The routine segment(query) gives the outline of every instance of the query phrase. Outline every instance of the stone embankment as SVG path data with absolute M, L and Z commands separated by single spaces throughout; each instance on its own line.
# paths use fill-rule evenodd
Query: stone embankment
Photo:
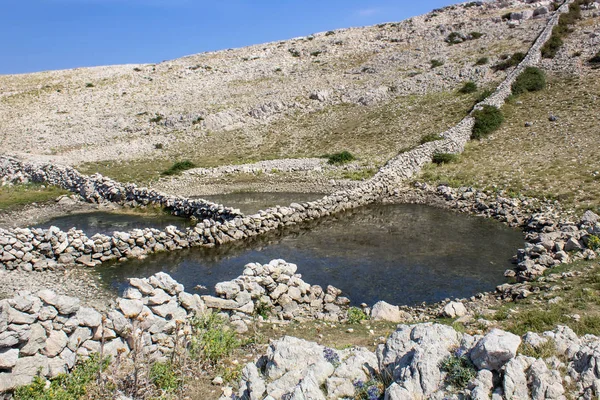
M 313 318 L 336 322 L 345 319 L 348 299 L 340 296 L 341 291 L 331 286 L 325 288 L 304 282 L 296 272 L 297 266 L 279 259 L 263 265 L 255 263 L 246 265 L 243 275 L 231 281 L 217 284 L 216 291 L 219 297 L 186 293 L 183 286 L 164 273 L 158 273 L 149 278 L 129 280 L 130 287 L 125 290 L 122 298 L 116 299 L 109 312 L 102 313 L 91 307 L 82 307 L 78 298 L 57 294 L 50 290 L 42 290 L 35 293 L 24 291 L 9 299 L 0 301 L 0 393 L 28 384 L 39 372 L 41 376 L 51 378 L 72 369 L 78 357 L 86 357 L 93 353 L 101 353 L 114 359 L 126 357 L 130 351 L 140 352 L 149 360 L 161 360 L 172 352 L 179 337 L 189 334 L 193 317 L 202 317 L 211 312 L 221 312 L 238 332 L 245 332 L 260 312 L 260 318 L 294 320 Z
M 123 184 L 98 174 L 87 176 L 80 173 L 72 167 L 54 165 L 49 163 L 23 163 L 16 159 L 3 155 L 0 159 L 0 175 L 2 184 L 17 182 L 21 183 L 34 182 L 50 184 L 63 188 L 79 195 L 86 201 L 94 203 L 111 202 L 132 207 L 154 205 L 168 209 L 175 215 L 201 220 L 210 219 L 221 222 L 229 220 L 242 214 L 235 210 L 215 203 L 200 199 L 193 200 L 161 193 L 151 189 L 139 187 L 131 183 Z
M 470 398 L 476 400 L 527 399 L 593 399 L 600 395 L 598 364 L 600 360 L 600 338 L 590 335 L 579 337 L 567 327 L 562 326 L 541 335 L 529 332 L 522 337 L 497 329 L 492 330 L 484 336 L 460 333 L 448 326 L 436 324 L 399 325 L 396 331 L 374 352 L 361 348 L 337 350 L 292 337 L 285 337 L 271 343 L 265 356 L 243 368 L 238 393 L 228 395 L 233 391 L 229 388 L 221 399 L 266 399 L 319 400 L 353 398 L 397 400 L 426 399 L 455 399 Z M 445 368 L 449 361 L 454 362 L 455 369 Z M 456 384 L 462 379 L 466 389 Z M 529 350 L 525 355 L 523 349 Z

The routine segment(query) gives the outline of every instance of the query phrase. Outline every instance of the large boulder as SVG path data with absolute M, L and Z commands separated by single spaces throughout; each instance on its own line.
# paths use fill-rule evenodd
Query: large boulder
M 371 313 L 371 317 L 375 320 L 380 320 L 398 323 L 402 322 L 406 322 L 410 317 L 410 315 L 404 311 L 400 310 L 398 306 L 392 305 L 384 301 L 378 301 L 373 307 Z
M 516 356 L 517 350 L 521 343 L 521 337 L 499 329 L 493 329 L 480 340 L 475 346 L 471 352 L 470 357 L 475 366 L 479 369 L 486 369 L 498 371 L 510 360 Z

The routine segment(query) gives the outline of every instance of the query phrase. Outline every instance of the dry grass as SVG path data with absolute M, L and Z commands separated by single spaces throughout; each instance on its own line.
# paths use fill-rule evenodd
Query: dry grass
M 186 159 L 202 167 L 212 167 L 231 164 L 239 164 L 281 158 L 313 157 L 346 149 L 366 163 L 382 164 L 396 155 L 400 150 L 417 144 L 423 135 L 440 133 L 456 123 L 468 112 L 477 94 L 459 96 L 454 92 L 443 92 L 417 96 L 401 96 L 389 102 L 366 107 L 346 104 L 330 106 L 310 114 L 299 113 L 267 126 L 260 126 L 249 129 L 209 134 L 191 139 L 178 141 L 163 148 L 162 156 L 126 161 L 107 161 L 81 164 L 78 168 L 86 174 L 98 172 L 117 180 L 143 183 L 158 179 L 163 171 L 176 161 Z
M 551 77 L 547 89 L 539 92 L 525 94 L 502 108 L 506 118 L 504 125 L 486 140 L 469 143 L 459 162 L 440 166 L 430 166 L 423 171 L 422 178 L 432 182 L 445 182 L 455 185 L 472 185 L 482 188 L 498 188 L 533 196 L 557 199 L 569 207 L 600 210 L 600 156 L 597 149 L 600 139 L 600 97 L 600 72 L 583 77 Z M 550 113 L 560 118 L 555 123 L 548 120 Z M 533 122 L 533 127 L 525 127 L 525 122 Z

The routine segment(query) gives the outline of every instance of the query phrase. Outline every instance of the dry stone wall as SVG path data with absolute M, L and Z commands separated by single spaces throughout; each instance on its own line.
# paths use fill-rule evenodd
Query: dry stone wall
M 231 281 L 218 283 L 216 287 L 217 296 L 201 296 L 185 292 L 183 286 L 162 272 L 145 279 L 132 278 L 122 297 L 115 300 L 109 312 L 101 313 L 92 308 L 82 306 L 79 299 L 45 290 L 34 293 L 23 291 L 11 298 L 0 301 L 0 394 L 27 384 L 39 373 L 42 377 L 51 378 L 71 370 L 78 359 L 96 353 L 111 356 L 113 360 L 126 358 L 131 351 L 140 352 L 146 360 L 163 360 L 172 353 L 177 341 L 191 333 L 191 324 L 194 317 L 201 318 L 212 311 L 223 313 L 237 332 L 246 332 L 259 310 L 268 319 L 289 319 L 314 318 L 336 322 L 345 317 L 345 310 L 349 300 L 341 296 L 341 291 L 331 286 L 325 288 L 304 282 L 298 273 L 296 265 L 280 260 L 274 260 L 267 264 L 252 263 L 245 266 L 243 275 Z

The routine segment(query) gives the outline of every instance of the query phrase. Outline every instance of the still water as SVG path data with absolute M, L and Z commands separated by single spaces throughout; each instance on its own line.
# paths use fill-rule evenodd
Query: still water
M 300 225 L 283 229 L 255 238 L 211 248 L 196 248 L 166 253 L 153 254 L 143 260 L 132 260 L 111 265 L 104 265 L 97 269 L 106 283 L 116 291 L 122 291 L 129 277 L 147 277 L 159 271 L 165 271 L 185 286 L 187 291 L 209 295 L 217 282 L 233 279 L 242 273 L 244 264 L 251 262 L 266 263 L 272 259 L 281 258 L 298 265 L 298 271 L 306 282 L 325 286 L 330 284 L 340 288 L 353 304 L 367 303 L 371 305 L 376 301 L 383 300 L 395 304 L 413 305 L 424 301 L 433 302 L 448 298 L 471 296 L 478 292 L 491 290 L 504 280 L 502 272 L 511 267 L 510 259 L 523 244 L 523 238 L 520 232 L 493 221 L 421 205 L 371 205 Z M 199 284 L 209 289 L 194 289 Z M 282 200 L 279 204 L 289 204 Z

